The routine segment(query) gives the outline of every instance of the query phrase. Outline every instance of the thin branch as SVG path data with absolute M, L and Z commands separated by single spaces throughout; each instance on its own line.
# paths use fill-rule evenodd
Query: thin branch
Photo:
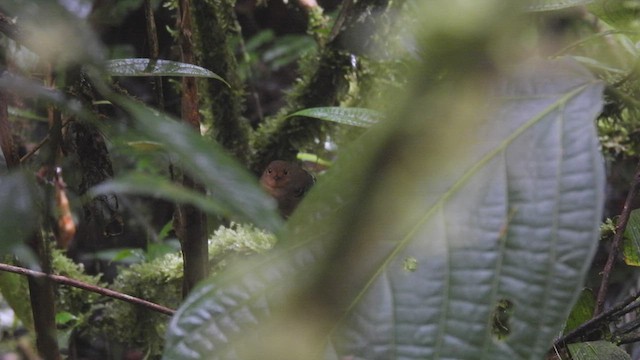
M 615 232 L 608 258 L 603 270 L 601 283 L 596 300 L 596 306 L 594 312 L 594 317 L 602 313 L 608 290 L 609 281 L 622 241 L 623 237 L 632 209 L 632 203 L 636 197 L 640 188 L 640 162 L 639 162 L 636 169 L 631 186 L 624 204 L 623 208 L 616 225 Z
M 615 306 L 589 320 L 554 342 L 554 347 L 561 347 L 565 344 L 586 334 L 600 326 L 604 322 L 628 312 L 625 308 L 630 304 L 637 300 L 640 296 L 640 290 L 626 298 Z
M 47 278 L 57 283 L 63 284 L 99 294 L 119 300 L 135 304 L 160 313 L 171 316 L 175 313 L 175 310 L 132 296 L 108 289 L 86 283 L 60 275 L 48 274 L 20 267 L 2 263 L 0 263 L 0 271 L 4 271 L 23 275 L 34 278 Z

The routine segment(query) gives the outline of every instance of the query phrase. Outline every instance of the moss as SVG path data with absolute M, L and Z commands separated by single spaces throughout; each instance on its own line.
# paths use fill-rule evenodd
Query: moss
M 366 103 L 361 99 L 370 98 L 369 91 L 379 84 L 376 78 L 383 73 L 385 81 L 394 81 L 393 72 L 385 67 L 389 61 L 370 59 L 370 48 L 379 47 L 385 49 L 390 48 L 387 43 L 394 41 L 387 36 L 390 32 L 392 19 L 389 15 L 389 0 L 367 0 L 358 2 L 344 14 L 343 26 L 338 25 L 340 29 L 322 48 L 318 56 L 301 61 L 300 71 L 302 76 L 287 97 L 287 106 L 275 116 L 269 119 L 259 128 L 251 139 L 253 152 L 250 164 L 251 170 L 257 174 L 273 159 L 293 160 L 298 152 L 318 152 L 325 140 L 333 134 L 336 127 L 320 120 L 305 118 L 284 118 L 290 113 L 310 107 L 335 106 L 347 104 L 353 106 L 357 104 L 370 105 L 376 100 Z M 382 98 L 385 94 L 381 92 L 377 94 Z M 363 14 L 374 15 L 363 18 Z M 378 32 L 374 31 L 379 27 L 383 30 Z M 379 66 L 372 66 L 379 62 Z
M 136 264 L 122 270 L 111 287 L 115 290 L 138 297 L 172 308 L 177 308 L 181 302 L 182 276 L 182 259 L 180 253 L 172 253 L 146 263 Z M 102 330 L 111 335 L 119 342 L 141 349 L 154 356 L 161 353 L 169 317 L 120 301 L 110 300 L 105 306 Z M 249 225 L 232 224 L 229 228 L 221 227 L 210 237 L 208 247 L 212 276 L 224 269 L 229 256 L 251 254 L 268 250 L 275 244 L 275 236 Z
M 242 83 L 238 74 L 236 60 L 233 53 L 233 49 L 229 40 L 240 35 L 239 27 L 236 22 L 233 7 L 234 1 L 226 0 L 195 0 L 193 4 L 193 14 L 197 31 L 200 65 L 223 77 L 230 84 L 230 88 L 216 79 L 210 79 L 205 82 L 207 98 L 203 100 L 207 109 L 206 114 L 212 117 L 211 136 L 234 155 L 238 160 L 245 162 L 248 152 L 248 142 L 249 126 L 248 121 L 242 118 L 244 92 Z

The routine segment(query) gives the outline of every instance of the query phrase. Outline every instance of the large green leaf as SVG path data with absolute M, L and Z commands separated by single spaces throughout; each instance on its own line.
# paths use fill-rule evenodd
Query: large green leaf
M 114 96 L 113 101 L 128 111 L 133 117 L 139 130 L 155 142 L 162 143 L 172 157 L 172 161 L 204 185 L 215 202 L 194 201 L 192 196 L 172 186 L 168 195 L 179 201 L 188 201 L 211 211 L 218 209 L 225 214 L 232 214 L 266 229 L 275 231 L 283 224 L 276 210 L 276 203 L 258 185 L 257 179 L 246 170 L 219 145 L 202 137 L 198 132 L 165 114 L 123 97 Z M 141 184 L 135 179 L 128 179 L 127 192 Z M 166 184 L 156 183 L 164 187 L 169 188 Z M 123 181 L 119 186 L 125 186 Z M 140 191 L 148 194 L 148 191 Z
M 164 359 L 231 358 L 316 358 L 324 351 L 307 345 L 330 338 L 324 357 L 334 359 L 416 359 L 439 358 L 474 359 L 526 359 L 542 358 L 559 332 L 577 297 L 597 243 L 604 187 L 603 162 L 599 153 L 594 121 L 601 108 L 603 86 L 580 65 L 567 60 L 526 64 L 493 90 L 496 110 L 478 120 L 467 116 L 433 120 L 433 107 L 427 111 L 417 98 L 396 122 L 373 128 L 351 147 L 310 193 L 307 200 L 290 221 L 288 241 L 282 242 L 282 252 L 209 280 L 191 294 L 171 321 Z M 301 297 L 294 278 L 305 280 Z M 290 291 L 298 295 L 290 301 Z

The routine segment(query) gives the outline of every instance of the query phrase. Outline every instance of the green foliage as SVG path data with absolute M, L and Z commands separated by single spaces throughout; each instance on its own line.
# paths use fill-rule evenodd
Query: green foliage
M 585 5 L 594 2 L 594 0 L 535 0 L 529 2 L 528 10 L 533 11 L 544 11 L 557 10 L 569 8 L 581 5 Z
M 606 341 L 594 341 L 590 342 L 570 344 L 568 347 L 572 357 L 572 359 L 579 360 L 600 360 L 604 359 L 613 360 L 631 360 L 631 357 L 624 351 L 614 344 Z
M 229 0 L 194 0 L 191 5 L 197 31 L 197 37 L 200 63 L 204 67 L 211 70 L 226 79 L 230 86 L 221 86 L 220 82 L 209 80 L 205 86 L 206 95 L 205 103 L 212 118 L 211 120 L 210 135 L 238 160 L 245 163 L 249 150 L 247 144 L 249 136 L 249 126 L 242 116 L 244 91 L 237 69 L 237 65 L 231 45 L 232 40 L 240 37 L 241 33 L 233 12 L 235 1 Z
M 272 248 L 276 238 L 247 224 L 218 229 L 209 242 L 209 259 L 213 275 L 181 303 L 182 258 L 177 254 L 140 256 L 143 262 L 121 270 L 112 288 L 179 309 L 168 327 L 166 316 L 62 286 L 57 323 L 62 329 L 105 330 L 118 341 L 170 359 L 209 358 L 312 359 L 464 358 L 491 359 L 542 358 L 566 321 L 565 332 L 591 318 L 592 300 L 581 298 L 571 312 L 596 247 L 604 187 L 602 163 L 593 124 L 596 117 L 602 149 L 612 160 L 638 156 L 639 111 L 637 66 L 637 5 L 635 1 L 539 0 L 525 4 L 500 1 L 355 1 L 330 39 L 321 11 L 313 12 L 310 30 L 320 41 L 318 52 L 304 58 L 301 79 L 288 96 L 288 105 L 252 134 L 241 116 L 243 92 L 231 45 L 240 34 L 232 12 L 233 0 L 193 0 L 202 67 L 161 60 L 150 71 L 148 59 L 104 60 L 105 49 L 85 22 L 53 1 L 7 1 L 1 6 L 23 21 L 27 45 L 54 66 L 59 82 L 80 63 L 96 89 L 124 121 L 96 121 L 98 114 L 78 97 L 5 73 L 0 76 L 1 90 L 57 106 L 67 116 L 95 122 L 113 131 L 111 141 L 123 156 L 136 157 L 131 172 L 95 187 L 91 194 L 132 193 L 196 205 L 210 214 L 249 222 L 279 234 L 280 243 L 275 250 L 228 267 L 231 259 Z M 103 81 L 106 76 L 207 76 L 205 104 L 215 144 L 167 115 L 115 94 Z M 284 227 L 273 202 L 259 189 L 255 177 L 244 169 L 247 159 L 254 173 L 275 158 L 289 160 L 305 150 L 327 157 L 322 148 L 327 140 L 338 142 L 337 159 Z M 0 179 L 0 250 L 13 251 L 38 224 L 37 190 L 31 189 L 26 176 L 16 173 Z M 583 36 L 571 43 L 554 44 L 539 36 L 538 41 L 556 55 L 567 54 L 579 63 L 566 59 L 522 62 L 522 54 L 534 53 L 527 9 L 540 15 L 579 14 Z M 308 36 L 278 38 L 264 32 L 246 44 L 249 64 L 257 56 L 274 68 L 289 63 L 314 46 Z M 207 188 L 206 197 L 156 175 L 162 167 L 136 156 L 146 152 L 164 155 Z M 574 358 L 630 358 L 610 342 L 575 343 L 568 347 Z M 99 285 L 60 253 L 54 253 L 55 271 Z M 627 230 L 626 258 L 637 264 L 636 214 Z M 131 0 L 113 5 L 113 14 L 125 14 L 142 2 Z M 1 276 L 2 293 L 25 285 Z M 175 9 L 176 1 L 163 1 L 167 9 Z M 591 15 L 606 22 L 593 25 Z M 354 131 L 344 124 L 364 127 Z M 98 320 L 89 321 L 99 308 Z
M 595 297 L 593 293 L 590 289 L 583 289 L 581 293 L 568 318 L 563 331 L 565 334 L 570 332 L 593 317 L 593 312 L 595 308 Z
M 20 275 L 6 272 L 2 272 L 0 275 L 0 293 L 8 305 L 25 328 L 33 331 L 33 317 L 31 311 L 31 307 L 29 302 L 24 300 L 28 297 L 28 287 L 26 279 Z
M 120 271 L 111 288 L 129 295 L 140 297 L 171 308 L 178 307 L 181 301 L 182 273 L 182 256 L 178 253 L 170 253 L 151 261 L 133 265 Z M 107 318 L 101 326 L 102 330 L 112 335 L 114 339 L 122 343 L 138 347 L 153 355 L 157 355 L 162 352 L 168 319 L 166 316 L 119 301 L 109 300 L 105 306 L 105 313 Z M 209 239 L 209 247 L 210 270 L 214 275 L 225 269 L 230 258 L 235 255 L 242 256 L 263 252 L 273 247 L 275 243 L 275 236 L 249 225 L 231 224 L 231 227 L 220 227 Z
M 313 190 L 302 208 L 290 221 L 281 253 L 212 278 L 186 300 L 170 324 L 165 359 L 224 358 L 236 352 L 244 358 L 315 358 L 326 352 L 337 358 L 352 355 L 364 358 L 424 358 L 437 354 L 443 357 L 505 359 L 543 356 L 570 310 L 596 246 L 603 193 L 603 169 L 592 123 L 600 109 L 602 85 L 580 66 L 567 61 L 528 63 L 517 71 L 515 78 L 502 79 L 490 92 L 498 97 L 486 99 L 473 92 L 464 95 L 466 107 L 447 103 L 413 102 L 424 94 L 416 93 L 390 122 L 375 128 L 347 150 Z M 487 115 L 479 116 L 474 105 L 484 102 L 500 104 Z M 405 271 L 406 258 L 416 258 L 415 272 Z M 511 304 L 506 311 L 494 312 L 499 304 Z M 292 336 L 298 340 L 297 346 L 284 346 Z M 418 159 L 413 155 L 431 153 L 439 155 Z M 468 89 L 478 85 L 468 79 L 463 86 Z M 497 319 L 504 330 L 495 334 Z M 263 319 L 256 330 L 254 316 Z M 573 249 L 567 258 L 561 249 Z M 303 310 L 305 319 L 294 315 Z M 486 94 L 485 88 L 474 88 Z
M 171 149 L 176 162 L 180 163 L 184 170 L 211 190 L 211 195 L 229 211 L 222 214 L 229 216 L 235 215 L 275 232 L 283 223 L 276 211 L 275 202 L 265 192 L 258 188 L 257 181 L 217 144 L 203 138 L 191 128 L 175 121 L 169 116 L 122 97 L 115 97 L 114 101 L 128 111 L 135 120 L 137 128 L 153 141 L 161 142 Z M 182 198 L 176 198 L 177 202 L 187 200 L 184 196 L 186 190 L 173 193 Z
M 84 316 L 84 321 L 88 321 L 88 317 L 100 306 L 101 295 L 69 286 L 59 286 L 57 290 L 58 294 L 58 303 L 56 304 L 58 312 L 67 312 L 77 317 Z M 100 276 L 93 276 L 85 274 L 83 265 L 74 262 L 65 255 L 64 252 L 58 249 L 52 249 L 52 265 L 54 273 L 92 285 L 104 287 L 106 284 L 100 280 Z
M 625 264 L 633 266 L 640 266 L 640 210 L 635 210 L 631 212 L 625 232 L 623 243 L 623 253 Z

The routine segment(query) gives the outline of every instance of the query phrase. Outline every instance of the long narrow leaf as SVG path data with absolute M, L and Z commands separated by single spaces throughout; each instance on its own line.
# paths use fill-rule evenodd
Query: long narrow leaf
M 160 177 L 137 173 L 133 173 L 104 182 L 91 189 L 91 194 L 95 196 L 103 194 L 119 193 L 145 195 L 163 199 L 177 203 L 187 203 L 195 206 L 206 212 L 214 214 L 230 215 L 230 210 L 212 198 L 204 196 L 200 193 L 187 189 Z
M 112 76 L 128 76 L 132 77 L 139 76 L 177 76 L 198 77 L 213 78 L 223 82 L 228 86 L 230 86 L 222 77 L 209 70 L 196 65 L 166 60 L 158 60 L 151 64 L 151 59 L 143 58 L 129 58 L 125 59 L 117 59 L 106 61 L 106 70 Z
M 268 230 L 275 231 L 281 226 L 282 222 L 276 211 L 275 201 L 259 188 L 257 179 L 241 166 L 218 145 L 204 138 L 197 132 L 167 115 L 122 97 L 114 97 L 113 102 L 123 107 L 134 117 L 137 127 L 153 141 L 163 144 L 176 163 L 205 186 L 221 208 L 225 209 L 255 224 Z
M 310 117 L 327 121 L 330 121 L 342 124 L 363 127 L 369 127 L 381 121 L 383 117 L 381 113 L 370 109 L 360 108 L 325 107 L 318 107 L 301 110 L 287 116 L 288 117 L 301 116 Z

